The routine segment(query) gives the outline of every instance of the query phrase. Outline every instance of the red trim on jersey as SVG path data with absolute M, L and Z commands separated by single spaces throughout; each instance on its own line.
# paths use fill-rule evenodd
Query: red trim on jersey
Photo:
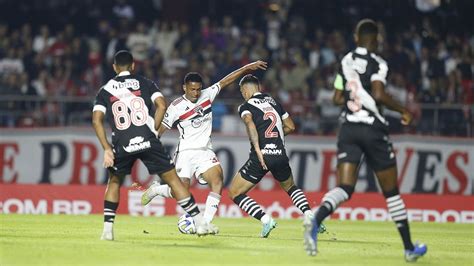
M 129 92 L 136 96 L 141 96 L 141 91 L 139 90 L 135 91 L 131 91 Z M 120 100 L 120 99 L 115 96 L 112 96 L 109 98 L 110 102 L 114 102 Z
M 172 105 L 176 105 L 180 103 L 180 102 L 185 98 L 181 97 L 176 99 L 172 102 Z
M 184 119 L 188 118 L 193 115 L 197 113 L 196 112 L 195 110 L 199 107 L 203 108 L 203 109 L 211 104 L 211 102 L 208 98 L 208 100 L 195 107 L 189 111 L 185 113 L 179 117 L 180 120 L 184 120 Z

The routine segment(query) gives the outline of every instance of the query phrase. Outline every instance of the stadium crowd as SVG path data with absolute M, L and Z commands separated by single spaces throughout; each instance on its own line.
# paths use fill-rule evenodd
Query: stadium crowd
M 137 5 L 142 1 L 101 1 L 97 4 L 90 0 L 81 2 L 45 1 L 45 5 L 31 5 L 29 10 L 21 10 L 26 14 L 63 14 L 62 19 L 53 16 L 38 23 L 33 20 L 19 20 L 14 23 L 0 22 L 0 96 L 5 99 L 0 102 L 0 123 L 1 127 L 70 125 L 90 121 L 91 102 L 101 85 L 114 75 L 111 65 L 114 52 L 129 48 L 136 60 L 136 72 L 156 81 L 169 100 L 182 93 L 181 85 L 185 72 L 198 71 L 203 75 L 206 85 L 210 85 L 241 65 L 260 59 L 268 61 L 271 67 L 265 72 L 260 74 L 263 90 L 278 97 L 295 119 L 299 134 L 334 134 L 340 109 L 332 105 L 332 84 L 341 59 L 353 46 L 351 22 L 372 13 L 349 3 L 346 9 L 337 11 L 346 19 L 338 20 L 334 18 L 325 23 L 304 15 L 301 1 L 254 1 L 260 11 L 247 16 L 230 12 L 219 14 L 200 14 L 187 20 L 165 18 L 162 1 L 151 1 L 146 9 Z M 415 114 L 415 124 L 408 129 L 402 128 L 395 113 L 387 112 L 394 133 L 403 132 L 433 134 L 436 119 L 438 133 L 444 135 L 466 135 L 466 126 L 473 121 L 472 115 L 474 100 L 473 67 L 474 35 L 472 30 L 452 30 L 459 21 L 451 21 L 457 8 L 448 6 L 432 13 L 412 12 L 416 23 L 406 26 L 393 26 L 399 19 L 396 15 L 382 14 L 375 18 L 383 30 L 383 56 L 389 64 L 388 91 Z M 216 131 L 220 130 L 220 117 L 227 114 L 235 114 L 237 107 L 242 101 L 238 85 L 224 89 L 213 107 Z M 317 13 L 322 21 L 326 12 L 336 12 L 331 0 L 320 4 Z M 463 105 L 462 109 L 449 107 Z

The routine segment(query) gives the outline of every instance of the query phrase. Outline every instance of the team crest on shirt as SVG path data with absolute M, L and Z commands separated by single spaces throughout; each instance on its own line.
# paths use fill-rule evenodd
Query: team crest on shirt
M 196 106 L 194 109 L 194 113 L 195 111 L 199 116 L 203 116 L 204 115 L 203 108 L 203 107 L 199 105 L 200 106 Z

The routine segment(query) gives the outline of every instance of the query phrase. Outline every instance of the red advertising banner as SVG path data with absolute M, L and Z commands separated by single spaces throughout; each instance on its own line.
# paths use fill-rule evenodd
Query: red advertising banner
M 103 151 L 93 131 L 89 128 L 21 129 L 6 129 L 0 131 L 0 184 L 11 184 L 99 185 L 107 183 L 107 172 L 102 166 Z M 474 139 L 465 139 L 413 136 L 393 136 L 393 141 L 397 159 L 400 190 L 402 194 L 441 194 L 474 195 Z M 296 184 L 306 192 L 327 191 L 336 185 L 337 150 L 335 137 L 305 136 L 289 136 L 285 141 L 286 147 Z M 250 145 L 247 136 L 230 136 L 214 134 L 213 139 L 214 150 L 224 170 L 224 182 L 227 187 L 235 173 L 247 161 Z M 361 164 L 356 192 L 374 192 L 378 190 L 373 171 L 365 164 Z M 142 163 L 138 161 L 133 169 L 130 177 L 125 180 L 125 185 L 129 186 L 134 182 L 147 185 L 160 177 L 150 175 Z M 176 132 L 169 132 L 160 139 L 168 151 L 173 154 L 178 141 Z M 256 189 L 266 191 L 279 190 L 279 185 L 270 177 L 263 180 Z
M 0 184 L 0 213 L 5 214 L 13 213 L 26 214 L 65 214 L 76 215 L 99 214 L 103 212 L 103 197 L 106 186 L 86 185 L 36 185 Z M 438 222 L 474 223 L 474 196 L 419 194 L 403 194 L 408 211 L 410 221 Z M 350 201 L 341 205 L 332 217 L 334 219 L 347 220 L 386 221 L 390 219 L 383 196 L 377 193 L 355 193 Z M 174 199 L 155 198 L 148 206 L 141 206 L 140 200 L 142 191 L 122 187 L 121 198 L 118 213 L 139 216 L 159 216 L 180 214 L 184 211 L 177 205 Z M 265 191 L 255 190 L 249 193 L 264 209 L 274 217 L 281 219 L 296 218 L 301 215 L 300 211 L 294 206 L 286 193 L 282 191 Z M 225 191 L 218 211 L 217 216 L 234 218 L 246 216 L 244 212 L 228 198 L 227 191 Z M 208 190 L 193 189 L 191 192 L 202 209 L 208 193 Z M 310 192 L 306 194 L 312 208 L 318 205 L 324 193 L 319 192 Z

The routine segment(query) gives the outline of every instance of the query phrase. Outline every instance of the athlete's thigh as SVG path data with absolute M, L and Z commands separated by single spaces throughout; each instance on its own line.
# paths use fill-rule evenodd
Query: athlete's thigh
M 244 179 L 251 183 L 256 184 L 260 182 L 260 181 L 265 175 L 268 171 L 268 170 L 263 169 L 258 159 L 254 158 L 251 156 L 239 171 L 240 176 Z
M 344 162 L 343 163 L 339 163 L 337 166 L 337 184 L 340 185 L 348 185 L 354 187 L 356 185 L 358 177 L 358 171 L 359 165 L 354 163 Z
M 231 197 L 234 197 L 241 194 L 245 194 L 257 185 L 247 180 L 242 176 L 240 172 L 237 172 L 233 178 L 229 187 L 229 193 Z
M 140 153 L 139 157 L 147 168 L 150 174 L 156 174 L 160 175 L 163 173 L 167 172 L 175 167 L 173 162 L 167 151 L 164 148 L 161 143 L 158 139 L 151 139 L 151 148 Z
M 201 176 L 204 180 L 208 182 L 209 181 L 217 178 L 218 179 L 222 180 L 223 178 L 223 172 L 222 168 L 220 164 L 217 164 L 206 170 L 205 172 L 201 174 Z
M 360 141 L 360 138 L 363 137 L 363 126 L 346 123 L 341 126 L 338 134 L 337 149 L 337 161 L 338 165 L 344 163 L 350 163 L 358 165 L 360 163 L 363 153 Z
M 288 157 L 286 155 L 282 156 L 269 156 L 265 157 L 265 160 L 268 167 L 274 178 L 281 183 L 287 181 L 292 175 L 292 171 L 290 166 Z
M 126 175 L 129 175 L 133 166 L 135 162 L 139 157 L 139 156 L 135 154 L 130 155 L 126 154 L 128 155 L 115 155 L 114 164 L 112 167 L 108 167 L 109 173 L 111 177 L 115 176 L 121 180 L 120 182 L 122 182 Z
M 218 178 L 223 179 L 222 172 L 223 172 L 218 159 L 214 152 L 211 150 L 203 150 L 205 151 L 200 151 L 196 154 L 192 160 L 196 170 L 194 174 L 197 179 L 199 183 L 203 184 L 207 183 L 207 181 L 211 179 Z
M 176 154 L 175 153 L 175 158 L 174 158 L 176 166 L 176 171 L 179 177 L 182 178 L 186 178 L 190 179 L 194 174 L 195 170 L 195 164 L 192 159 L 194 155 L 194 151 L 188 150 L 184 150 L 186 151 L 181 151 Z
M 385 128 L 375 127 L 368 128 L 367 134 L 365 134 L 363 150 L 366 157 L 366 160 L 370 167 L 376 172 L 391 168 L 396 165 L 396 160 L 395 155 L 392 144 L 389 139 L 388 132 Z

